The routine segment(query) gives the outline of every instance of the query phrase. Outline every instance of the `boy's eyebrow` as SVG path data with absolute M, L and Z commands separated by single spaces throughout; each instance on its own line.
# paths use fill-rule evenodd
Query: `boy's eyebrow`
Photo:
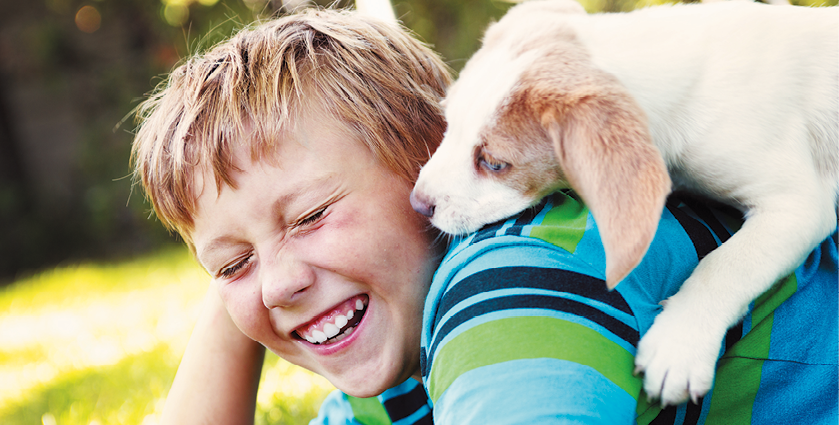
M 237 244 L 232 237 L 225 235 L 214 238 L 201 250 L 196 249 L 196 256 L 199 262 L 206 270 L 210 271 L 207 262 L 212 259 L 215 253 L 223 250 L 232 245 Z

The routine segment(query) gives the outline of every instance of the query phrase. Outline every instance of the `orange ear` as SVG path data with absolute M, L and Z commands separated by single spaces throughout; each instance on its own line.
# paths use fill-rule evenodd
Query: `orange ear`
M 606 254 L 606 273 L 607 285 L 611 290 L 639 264 L 655 234 L 666 198 L 671 188 L 671 182 L 662 156 L 652 142 L 644 113 L 631 96 L 615 78 L 601 71 L 588 68 L 585 83 L 574 88 L 583 90 L 555 97 L 552 107 L 544 103 L 541 112 L 542 123 L 553 142 L 559 164 L 570 184 L 583 199 L 591 211 L 597 223 Z

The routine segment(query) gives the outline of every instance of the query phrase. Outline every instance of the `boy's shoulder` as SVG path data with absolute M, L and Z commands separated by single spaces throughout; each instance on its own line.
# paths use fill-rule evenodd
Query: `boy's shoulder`
M 515 254 L 521 250 L 532 261 L 538 245 L 548 246 L 565 253 L 576 265 L 577 270 L 600 280 L 605 276 L 605 255 L 596 221 L 580 197 L 571 190 L 563 190 L 547 196 L 538 204 L 510 218 L 486 226 L 475 233 L 454 241 L 440 269 L 444 272 L 455 271 L 487 256 L 492 257 L 491 251 L 504 251 L 503 257 L 512 262 L 523 260 Z M 729 237 L 741 222 L 739 213 L 707 206 L 703 202 L 681 194 L 670 196 L 662 214 L 657 233 L 644 260 L 634 274 L 643 275 L 659 271 L 660 260 L 674 257 L 693 259 L 680 267 L 693 269 L 697 259 L 701 258 Z M 499 264 L 494 260 L 483 265 L 489 268 Z M 547 261 L 545 256 L 534 259 Z
M 481 268 L 497 268 L 506 266 L 525 265 L 539 266 L 552 256 L 535 254 L 537 250 L 560 251 L 579 257 L 578 246 L 588 232 L 588 239 L 600 240 L 589 211 L 576 194 L 570 191 L 561 191 L 545 197 L 540 203 L 512 217 L 486 226 L 476 232 L 464 237 L 455 238 L 438 271 L 438 275 L 450 274 Z M 598 256 L 596 249 L 592 252 L 588 252 L 584 255 L 595 260 Z M 588 272 L 596 275 L 596 266 Z
M 444 295 L 463 283 L 479 281 L 482 291 L 490 281 L 506 281 L 508 285 L 539 285 L 540 281 L 554 289 L 559 282 L 570 290 L 585 291 L 586 297 L 607 299 L 620 297 L 637 318 L 638 331 L 643 333 L 651 324 L 660 307 L 659 303 L 676 292 L 682 283 L 692 272 L 701 258 L 729 237 L 740 222 L 739 213 L 710 207 L 701 201 L 681 194 L 672 195 L 664 208 L 656 235 L 641 263 L 614 291 L 607 291 L 605 283 L 606 260 L 596 221 L 579 196 L 571 190 L 563 190 L 546 197 L 537 205 L 511 218 L 491 224 L 464 238 L 454 241 L 436 273 L 427 300 L 426 308 L 437 309 Z

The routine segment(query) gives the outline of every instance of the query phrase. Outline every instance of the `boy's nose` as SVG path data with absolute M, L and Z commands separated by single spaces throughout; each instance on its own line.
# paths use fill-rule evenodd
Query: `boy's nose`
M 260 275 L 263 302 L 266 308 L 288 307 L 299 301 L 315 281 L 315 272 L 311 267 L 289 255 L 282 257 L 263 265 Z

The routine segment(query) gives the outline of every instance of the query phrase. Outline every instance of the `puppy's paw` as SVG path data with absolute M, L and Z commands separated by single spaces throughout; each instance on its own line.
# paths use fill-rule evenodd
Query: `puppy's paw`
M 650 399 L 660 399 L 662 406 L 680 404 L 689 398 L 695 403 L 710 390 L 713 383 L 715 367 L 724 333 L 715 332 L 704 323 L 697 321 L 697 316 L 692 314 L 689 309 L 676 309 L 671 303 L 656 319 L 653 325 L 640 341 L 636 356 L 636 373 L 644 371 L 644 388 Z

